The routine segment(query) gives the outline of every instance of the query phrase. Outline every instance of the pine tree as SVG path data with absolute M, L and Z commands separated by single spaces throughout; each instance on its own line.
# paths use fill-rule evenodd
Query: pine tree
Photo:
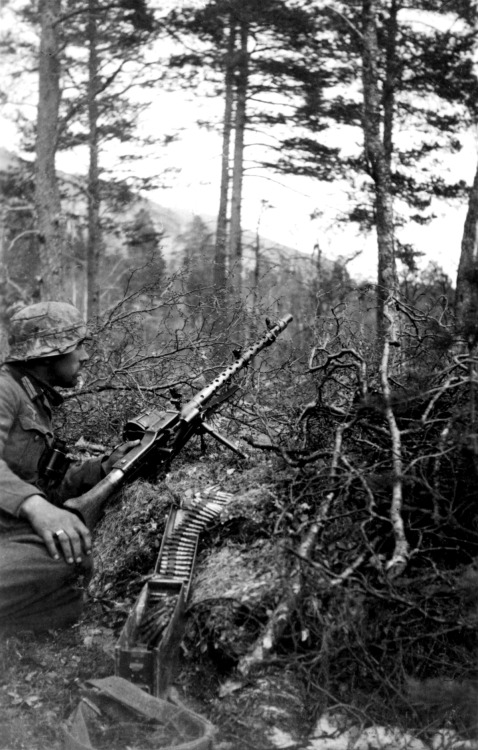
M 70 101 L 64 116 L 64 145 L 87 143 L 89 155 L 89 168 L 86 194 L 87 205 L 86 304 L 87 318 L 99 317 L 100 311 L 100 267 L 103 248 L 101 218 L 101 205 L 105 183 L 100 180 L 100 152 L 102 144 L 113 138 L 120 141 L 132 137 L 134 122 L 138 109 L 124 94 L 118 93 L 122 88 L 129 89 L 131 85 L 131 75 L 123 76 L 124 61 L 135 62 L 137 69 L 141 68 L 141 49 L 153 28 L 153 20 L 147 9 L 143 0 L 128 0 L 117 6 L 103 3 L 98 0 L 88 0 L 87 5 L 82 11 L 76 4 L 72 10 L 75 22 L 70 30 L 68 40 L 81 51 L 83 35 L 87 42 L 87 64 L 74 65 L 77 81 L 74 101 Z
M 41 0 L 40 9 L 40 18 L 41 24 L 39 58 L 39 89 L 37 118 L 35 196 L 41 258 L 43 295 L 47 298 L 61 299 L 64 294 L 63 264 L 62 259 L 66 236 L 55 166 L 55 157 L 58 144 L 58 124 L 60 101 L 60 52 L 63 41 L 60 20 L 61 0 Z
M 216 244 L 216 295 L 224 277 L 223 268 L 234 274 L 234 287 L 239 297 L 242 283 L 242 225 L 241 216 L 244 180 L 251 162 L 247 155 L 258 127 L 284 122 L 284 117 L 275 115 L 276 103 L 268 101 L 273 97 L 296 96 L 297 79 L 305 74 L 305 65 L 292 65 L 291 59 L 307 52 L 307 12 L 281 0 L 269 0 L 260 4 L 252 1 L 218 0 L 199 8 L 188 6 L 173 10 L 164 23 L 168 31 L 173 30 L 178 43 L 190 46 L 188 40 L 192 37 L 201 41 L 201 51 L 176 53 L 170 59 L 171 70 L 181 70 L 181 86 L 194 87 L 205 72 L 212 87 L 224 96 L 223 142 L 221 168 L 221 179 Z M 280 55 L 290 56 L 280 67 L 275 62 Z M 227 224 L 229 223 L 229 241 L 225 241 Z M 226 245 L 228 249 L 226 262 L 224 256 Z
M 478 244 L 477 237 L 478 215 L 478 166 L 469 193 L 468 208 L 462 236 L 461 251 L 456 283 L 455 306 L 455 321 L 456 331 L 469 349 L 473 349 L 478 342 Z M 465 20 L 468 24 L 469 32 L 472 39 L 472 48 L 475 57 L 478 46 L 478 5 L 475 0 L 463 3 L 461 10 Z M 476 125 L 476 99 L 469 104 L 474 116 L 474 121 Z
M 378 4 L 372 0 L 363 0 L 363 62 L 362 66 L 363 90 L 363 126 L 367 167 L 375 185 L 375 204 L 378 251 L 377 319 L 379 340 L 383 340 L 387 335 L 391 343 L 397 344 L 398 326 L 395 299 L 398 290 L 396 268 L 393 199 L 391 183 L 392 131 L 394 112 L 394 77 L 396 46 L 397 3 L 392 0 L 390 8 L 388 42 L 386 48 L 386 81 L 380 92 L 378 67 L 379 61 L 379 53 L 377 23 Z
M 140 107 L 129 99 L 130 87 L 145 83 L 141 53 L 154 28 L 153 19 L 143 0 L 125 0 L 118 4 L 107 3 L 102 0 L 86 0 L 81 4 L 63 0 L 42 0 L 39 14 L 34 8 L 26 7 L 25 15 L 32 29 L 41 29 L 41 49 L 38 72 L 40 87 L 36 133 L 36 200 L 44 295 L 71 298 L 78 290 L 71 288 L 71 279 L 65 274 L 75 237 L 65 225 L 72 226 L 65 213 L 65 206 L 72 201 L 72 186 L 58 183 L 55 166 L 56 155 L 59 150 L 84 146 L 88 148 L 89 173 L 81 200 L 87 204 L 86 308 L 89 316 L 98 315 L 100 308 L 99 290 L 100 260 L 102 250 L 101 203 L 105 196 L 106 181 L 101 179 L 101 150 L 104 144 L 114 139 L 123 143 L 134 136 L 135 118 Z M 27 151 L 32 144 L 33 134 L 31 125 L 24 130 L 24 146 Z M 75 221 L 83 221 L 79 215 Z
M 477 83 L 473 70 L 470 29 L 466 26 L 472 16 L 469 1 L 452 8 L 439 2 L 419 2 L 418 9 L 434 12 L 437 20 L 452 9 L 466 25 L 413 25 L 407 20 L 407 5 L 397 0 L 379 0 L 356 4 L 333 2 L 310 14 L 316 26 L 317 49 L 310 60 L 310 75 L 304 89 L 306 98 L 298 120 L 309 133 L 305 136 L 293 136 L 282 144 L 282 158 L 278 166 L 283 173 L 315 175 L 320 179 L 345 177 L 350 185 L 351 209 L 342 216 L 344 221 L 356 221 L 362 230 L 376 230 L 378 247 L 377 301 L 379 329 L 385 324 L 383 305 L 396 291 L 396 260 L 413 261 L 413 255 L 401 253 L 401 244 L 397 235 L 405 222 L 428 223 L 434 216 L 434 202 L 462 198 L 464 183 L 452 184 L 430 167 L 430 157 L 457 151 L 461 147 L 457 135 L 469 126 L 474 117 Z M 351 158 L 340 157 L 327 148 L 327 133 L 335 124 L 359 128 L 363 131 L 364 151 Z M 398 144 L 397 134 L 402 131 L 413 132 L 417 138 Z M 357 101 L 358 68 L 362 70 L 362 104 Z M 330 97 L 320 95 L 334 87 L 336 91 Z M 332 75 L 330 62 L 334 59 Z

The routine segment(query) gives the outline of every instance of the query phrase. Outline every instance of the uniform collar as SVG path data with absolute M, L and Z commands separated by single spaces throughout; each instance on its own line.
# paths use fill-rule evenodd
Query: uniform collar
M 46 398 L 49 404 L 55 407 L 61 405 L 64 400 L 60 393 L 53 388 L 48 384 L 36 377 L 25 368 L 16 364 L 6 364 L 6 369 L 22 387 L 32 401 Z

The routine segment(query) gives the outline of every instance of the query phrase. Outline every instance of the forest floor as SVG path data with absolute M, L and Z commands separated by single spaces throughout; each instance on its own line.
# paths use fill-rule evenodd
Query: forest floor
M 42 750 L 63 748 L 63 735 L 62 726 L 79 701 L 82 683 L 91 678 L 111 675 L 114 670 L 114 635 L 112 630 L 85 623 L 64 630 L 50 631 L 40 634 L 27 632 L 16 635 L 3 636 L 0 646 L 0 748 L 7 750 Z
M 99 572 L 93 581 L 82 620 L 70 628 L 37 634 L 29 632 L 0 636 L 0 750 L 64 750 L 69 747 L 65 732 L 90 680 L 109 677 L 115 674 L 115 649 L 124 624 L 139 591 L 145 569 L 150 571 L 158 553 L 158 542 L 161 538 L 161 524 L 171 504 L 171 491 L 160 493 L 150 485 L 139 483 L 126 490 L 127 502 L 107 515 L 96 536 L 96 561 Z M 272 725 L 277 723 L 257 709 L 258 692 L 263 693 L 260 680 L 237 697 L 237 683 L 229 680 L 230 670 L 222 671 L 199 645 L 187 640 L 181 647 L 171 690 L 172 697 L 214 725 L 214 750 L 245 750 L 277 747 L 275 741 L 267 739 Z M 229 478 L 228 489 L 237 490 L 242 480 L 232 464 L 213 468 L 214 462 L 207 465 L 186 463 L 169 484 L 178 494 L 216 479 L 215 470 Z M 155 744 L 140 745 L 121 739 L 118 743 L 94 745 L 99 750 L 139 750 L 144 747 L 163 747 Z M 282 683 L 275 690 L 273 712 L 278 711 L 277 703 L 290 703 L 290 696 L 285 697 Z M 302 732 L 300 710 L 286 719 L 294 724 L 295 735 Z M 229 586 L 235 574 L 231 568 L 230 575 L 224 569 L 222 577 Z M 117 579 L 128 579 L 125 591 Z M 229 544 L 221 531 L 222 543 Z M 207 542 L 203 553 L 209 554 Z M 283 677 L 288 684 L 287 670 Z M 134 573 L 122 573 L 123 568 Z M 255 545 L 247 542 L 246 547 Z
M 350 750 L 478 750 L 478 740 L 457 741 L 455 733 L 435 733 L 433 742 L 423 742 L 418 738 L 426 733 L 424 726 L 410 733 L 401 730 L 369 725 L 368 729 L 350 732 L 331 722 L 325 713 L 317 724 L 315 741 L 310 739 L 310 725 L 303 716 L 299 689 L 288 679 L 287 670 L 276 670 L 277 683 L 271 673 L 244 684 L 225 679 L 215 669 L 196 662 L 183 652 L 170 695 L 173 700 L 213 724 L 213 745 L 197 745 L 200 750 Z M 0 644 L 0 750 L 80 750 L 91 745 L 70 744 L 72 735 L 81 740 L 81 735 L 65 734 L 89 680 L 109 677 L 114 674 L 114 651 L 118 633 L 88 617 L 68 630 L 49 631 L 40 635 L 25 633 L 3 638 Z M 122 718 L 109 726 L 116 728 L 115 741 L 108 741 L 108 734 L 103 735 L 103 743 L 90 740 L 95 750 L 169 750 L 181 739 L 158 745 L 144 737 L 142 742 L 135 742 L 118 732 L 132 725 Z
M 157 557 L 164 520 L 174 497 L 183 497 L 221 479 L 222 489 L 233 494 L 236 500 L 214 528 L 206 533 L 198 553 L 191 601 L 190 630 L 182 642 L 169 696 L 214 726 L 214 750 L 377 750 L 478 750 L 478 740 L 471 736 L 458 744 L 455 734 L 437 734 L 437 729 L 447 726 L 445 712 L 431 724 L 415 724 L 409 735 L 390 706 L 372 714 L 368 695 L 361 703 L 365 710 L 345 705 L 327 693 L 327 686 L 318 685 L 296 654 L 274 653 L 268 664 L 245 677 L 237 674 L 233 666 L 254 642 L 284 581 L 279 560 L 280 540 L 272 535 L 264 537 L 265 514 L 276 518 L 274 483 L 281 479 L 275 466 L 268 461 L 243 470 L 212 457 L 206 462 L 183 462 L 162 488 L 138 482 L 125 491 L 126 499 L 106 517 L 96 536 L 97 568 L 82 621 L 66 630 L 38 634 L 24 633 L 0 637 L 0 750 L 80 750 L 88 744 L 68 745 L 64 735 L 88 682 L 115 675 L 115 647 L 127 617 Z M 110 742 L 106 736 L 103 744 L 94 743 L 95 750 L 137 750 L 166 747 L 123 737 Z M 234 613 L 244 615 L 244 603 L 249 616 L 238 621 Z M 335 714 L 331 718 L 324 709 L 332 704 Z M 343 727 L 333 722 L 346 717 Z M 392 734 L 382 727 L 378 723 L 392 727 Z
M 0 647 L 0 749 L 5 750 L 70 750 L 64 730 L 71 726 L 71 719 L 80 701 L 89 680 L 109 677 L 114 674 L 114 650 L 118 634 L 115 630 L 86 619 L 82 623 L 65 630 L 49 631 L 42 634 L 25 633 L 1 638 Z M 221 678 L 213 668 L 206 669 L 183 656 L 171 693 L 172 697 L 201 717 L 214 723 L 214 750 L 245 750 L 282 747 L 282 729 L 274 730 L 271 735 L 278 734 L 278 743 L 265 738 L 271 727 L 270 716 L 266 720 L 259 711 L 254 718 L 254 710 L 257 706 L 257 687 L 237 701 L 227 695 L 229 688 L 221 696 Z M 124 737 L 120 737 L 119 743 L 93 744 L 94 749 L 139 750 L 146 748 L 163 748 L 163 744 L 132 744 Z M 277 695 L 275 695 L 273 711 L 277 711 Z M 302 727 L 296 726 L 293 731 L 300 733 Z

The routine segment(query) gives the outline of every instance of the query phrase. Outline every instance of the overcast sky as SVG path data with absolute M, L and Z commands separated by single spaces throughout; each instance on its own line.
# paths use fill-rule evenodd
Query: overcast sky
M 255 230 L 259 222 L 262 235 L 300 252 L 311 253 L 318 242 L 323 254 L 332 259 L 356 257 L 347 267 L 353 276 L 374 280 L 376 276 L 377 253 L 375 236 L 365 237 L 358 235 L 354 224 L 339 227 L 337 219 L 348 207 L 341 184 L 333 183 L 323 185 L 309 178 L 286 178 L 271 174 L 267 178 L 246 174 L 244 189 L 243 222 L 246 228 Z M 167 189 L 159 188 L 148 195 L 159 204 L 188 210 L 193 213 L 215 215 L 218 207 L 221 141 L 218 134 L 198 128 L 196 121 L 214 116 L 219 121 L 222 113 L 222 102 L 216 98 L 193 97 L 182 92 L 174 93 L 155 92 L 140 124 L 140 132 L 159 136 L 182 129 L 180 139 L 155 153 L 138 150 L 140 157 L 134 169 L 142 176 L 157 176 L 160 184 L 169 166 L 179 170 L 174 178 L 167 175 L 164 180 L 172 185 Z M 459 208 L 442 208 L 437 218 L 430 225 L 420 226 L 410 223 L 401 234 L 402 241 L 412 243 L 424 256 L 420 263 L 421 267 L 434 260 L 454 281 L 458 264 L 466 207 L 465 203 Z M 476 167 L 476 144 L 473 134 L 463 134 L 463 152 L 452 155 L 438 167 L 443 177 L 446 170 L 452 178 L 471 184 Z M 84 151 L 72 155 L 58 154 L 57 166 L 66 172 L 86 173 L 88 156 Z M 3 146 L 17 151 L 19 144 L 18 134 L 11 122 L 1 117 L 9 112 L 7 106 L 0 109 L 0 123 Z M 361 146 L 361 131 L 336 129 L 333 144 L 350 151 Z M 118 150 L 108 154 L 104 163 L 112 167 L 117 163 Z M 26 107 L 34 113 L 34 99 L 30 95 Z M 322 216 L 313 222 L 309 216 L 319 210 Z M 0 1 L 0 19 L 5 21 L 4 10 Z M 135 148 L 128 143 L 127 150 Z

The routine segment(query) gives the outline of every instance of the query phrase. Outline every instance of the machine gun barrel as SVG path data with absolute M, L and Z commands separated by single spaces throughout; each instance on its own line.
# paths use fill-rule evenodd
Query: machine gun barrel
M 182 421 L 189 422 L 193 420 L 201 410 L 202 406 L 215 394 L 220 387 L 231 379 L 237 372 L 243 368 L 262 350 L 273 343 L 277 337 L 287 326 L 292 321 L 293 316 L 289 314 L 280 320 L 257 342 L 249 347 L 234 363 L 229 366 L 222 372 L 208 385 L 201 390 L 185 405 L 181 411 L 180 418 Z

